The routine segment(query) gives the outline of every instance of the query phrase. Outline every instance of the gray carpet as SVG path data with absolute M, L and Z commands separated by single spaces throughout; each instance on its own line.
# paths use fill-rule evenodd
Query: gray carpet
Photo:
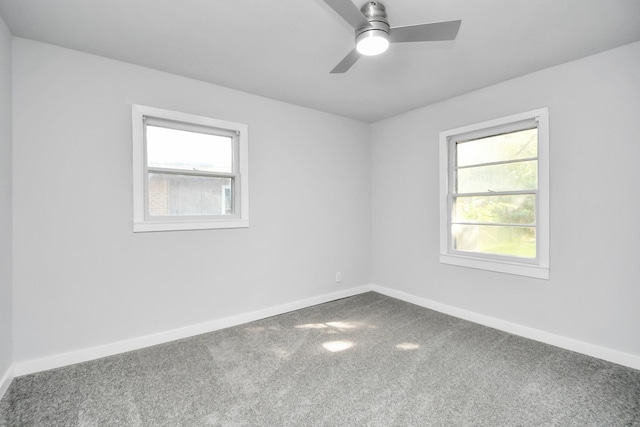
M 0 404 L 0 426 L 562 426 L 640 426 L 640 372 L 481 326 L 374 293 L 368 293 L 188 339 L 15 379 Z

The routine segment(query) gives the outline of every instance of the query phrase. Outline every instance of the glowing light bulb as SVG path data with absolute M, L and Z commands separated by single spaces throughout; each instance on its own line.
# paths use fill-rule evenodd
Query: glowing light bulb
M 378 55 L 386 51 L 389 46 L 388 34 L 384 31 L 380 30 L 370 30 L 359 35 L 356 40 L 356 48 L 359 53 L 366 56 L 371 56 Z

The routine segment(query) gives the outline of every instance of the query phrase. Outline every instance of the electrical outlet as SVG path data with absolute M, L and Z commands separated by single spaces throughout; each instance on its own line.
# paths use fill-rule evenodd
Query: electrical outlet
M 340 283 L 341 281 L 341 272 L 336 272 L 335 277 L 335 281 L 336 283 Z

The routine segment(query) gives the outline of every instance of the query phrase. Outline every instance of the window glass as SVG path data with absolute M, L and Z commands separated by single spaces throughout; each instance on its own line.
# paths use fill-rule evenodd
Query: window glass
M 462 251 L 501 255 L 526 258 L 536 258 L 536 232 L 535 227 L 527 227 L 472 225 L 454 224 L 452 228 L 456 250 Z
M 529 160 L 527 161 L 518 161 L 510 163 L 504 163 L 485 166 L 477 166 L 461 168 L 457 169 L 457 192 L 462 193 L 493 192 L 504 191 L 532 190 L 537 188 L 537 160 Z
M 517 194 L 515 195 L 498 195 L 456 197 L 455 201 L 454 222 L 464 221 L 467 222 L 490 223 L 497 224 L 528 224 L 535 225 L 535 195 L 531 194 Z
M 229 215 L 233 213 L 233 204 L 230 189 L 233 179 L 214 177 L 171 174 L 149 173 L 149 216 L 199 215 Z M 228 190 L 228 195 L 224 193 Z
M 150 125 L 146 125 L 147 161 L 149 167 L 165 168 L 230 173 L 233 169 L 233 141 L 231 137 L 168 128 Z
M 465 166 L 537 157 L 537 128 L 533 128 L 514 132 L 465 141 L 458 142 L 457 153 L 457 167 Z

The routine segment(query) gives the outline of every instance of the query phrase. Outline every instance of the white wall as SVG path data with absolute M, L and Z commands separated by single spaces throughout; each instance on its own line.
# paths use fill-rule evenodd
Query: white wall
M 12 180 L 11 113 L 11 34 L 0 16 L 0 397 L 2 396 L 3 388 L 8 386 L 7 381 L 12 361 L 12 207 L 12 197 L 11 184 Z
M 13 213 L 14 351 L 16 363 L 115 342 L 273 306 L 371 282 L 395 290 L 533 328 L 640 356 L 640 299 L 638 249 L 640 206 L 637 196 L 640 121 L 636 120 L 640 107 L 640 42 L 516 79 L 370 125 L 156 71 L 22 39 L 13 38 Z M 545 106 L 551 107 L 551 281 L 545 281 L 438 264 L 438 131 Z M 250 132 L 251 228 L 245 229 L 132 234 L 130 102 L 247 123 Z M 10 234 L 11 195 L 9 185 L 2 194 L 1 229 Z M 5 134 L 10 127 L 10 95 L 0 94 L 0 119 Z M 11 181 L 11 162 L 2 160 L 2 183 Z M 10 37 L 3 29 L 1 55 L 5 65 Z M 11 154 L 9 138 L 2 136 L 1 158 Z M 11 328 L 9 304 L 2 320 L 0 332 Z M 10 297 L 10 267 L 0 287 Z M 2 71 L 0 87 L 8 93 L 9 72 Z M 10 332 L 0 334 L 2 348 L 10 348 Z M 1 248 L 5 262 L 12 254 L 4 238 Z M 0 374 L 11 358 L 0 351 Z M 342 271 L 343 284 L 334 284 L 334 272 Z
M 640 71 L 640 42 L 499 84 L 377 123 L 373 127 L 372 169 L 373 241 L 373 283 L 423 298 L 588 343 L 640 356 L 640 220 Z M 440 264 L 438 260 L 439 251 L 438 162 L 438 135 L 440 131 L 546 106 L 550 106 L 551 204 L 551 280 L 546 281 Z
M 14 42 L 14 294 L 15 362 L 20 362 L 146 335 L 370 283 L 370 125 L 181 77 L 15 37 Z M 133 234 L 132 229 L 132 191 L 131 102 L 244 123 L 249 126 L 250 204 L 250 229 L 233 229 Z M 334 284 L 336 270 L 342 273 L 342 284 Z

